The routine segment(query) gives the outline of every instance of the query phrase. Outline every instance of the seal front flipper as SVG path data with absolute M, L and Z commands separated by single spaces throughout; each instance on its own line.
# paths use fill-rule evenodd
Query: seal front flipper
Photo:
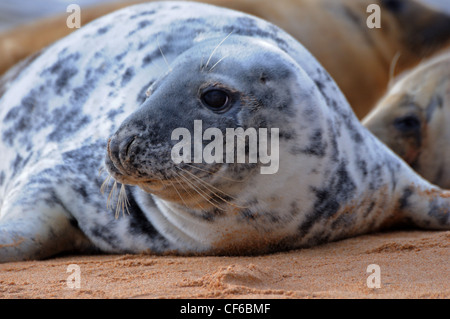
M 401 195 L 398 202 L 398 210 L 402 215 L 407 223 L 426 229 L 449 230 L 450 228 L 450 191 L 443 190 L 423 180 L 419 183 L 410 183 L 403 187 L 399 190 Z
M 387 215 L 382 225 L 382 228 L 402 225 L 416 227 L 433 230 L 450 230 L 450 191 L 441 188 L 429 182 L 416 173 L 413 169 L 393 154 L 386 153 L 386 161 L 384 166 L 391 175 L 392 185 L 391 195 L 393 204 L 392 207 L 392 212 Z M 378 146 L 386 147 L 377 141 Z
M 44 177 L 41 175 L 22 180 L 11 188 L 4 200 L 0 210 L 0 262 L 5 262 L 47 258 L 61 252 L 86 247 L 90 244 L 87 239 L 78 228 L 74 219 L 67 210 L 55 190 L 57 186 L 37 182 Z

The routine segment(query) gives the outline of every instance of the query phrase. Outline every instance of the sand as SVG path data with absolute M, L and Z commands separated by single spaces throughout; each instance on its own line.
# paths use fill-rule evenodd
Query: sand
M 408 231 L 403 230 L 367 235 L 348 239 L 311 248 L 260 256 L 244 257 L 195 257 L 136 255 L 116 255 L 62 256 L 42 261 L 17 262 L 0 264 L 0 298 L 69 298 L 73 299 L 128 298 L 259 298 L 270 299 L 289 298 L 450 298 L 450 231 Z M 372 274 L 366 271 L 371 263 L 380 266 L 381 288 L 368 288 L 366 279 Z M 67 271 L 70 264 L 79 265 L 79 288 L 76 288 L 76 272 Z

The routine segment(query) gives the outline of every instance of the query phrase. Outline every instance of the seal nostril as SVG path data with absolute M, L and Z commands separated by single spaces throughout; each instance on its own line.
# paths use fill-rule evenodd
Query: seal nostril
M 122 139 L 116 135 L 108 140 L 107 147 L 107 151 L 109 158 L 116 168 L 123 173 L 129 161 L 130 152 L 132 143 L 134 142 L 137 137 L 135 135 Z
M 130 154 L 129 155 L 130 147 L 135 140 L 136 140 L 137 136 L 133 136 L 125 140 L 124 145 L 125 143 L 124 150 L 124 155 L 128 158 Z

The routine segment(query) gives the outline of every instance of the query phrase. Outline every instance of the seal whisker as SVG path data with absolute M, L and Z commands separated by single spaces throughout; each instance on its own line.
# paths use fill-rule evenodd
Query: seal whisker
M 215 189 L 227 196 L 228 196 L 234 199 L 231 195 L 227 194 L 219 189 L 216 188 L 210 184 L 204 181 L 198 177 L 194 174 L 180 167 L 176 167 L 186 173 L 188 173 L 193 178 L 200 183 L 202 183 L 206 188 L 210 187 Z M 212 193 L 216 195 L 220 198 L 221 197 L 214 192 Z M 221 199 L 223 200 L 222 197 Z M 210 190 L 209 188 L 208 190 Z
M 391 87 L 393 83 L 395 74 L 395 68 L 398 63 L 399 59 L 401 55 L 401 53 L 402 52 L 398 51 L 393 58 L 391 62 L 390 68 L 389 71 L 389 78 L 388 87 Z
M 204 70 L 203 69 L 203 65 L 204 55 L 202 55 L 200 65 L 200 71 Z
M 215 47 L 207 61 L 205 66 L 204 66 L 203 70 L 206 69 L 209 63 L 215 52 L 224 42 L 228 37 L 230 37 L 233 32 L 232 30 L 219 44 Z
M 155 62 L 155 60 L 151 60 L 149 63 L 149 66 L 157 68 L 157 72 L 160 74 L 164 74 L 166 72 L 164 67 L 163 67 L 158 63 Z M 150 89 L 153 83 L 151 84 L 150 84 L 147 90 L 147 92 L 149 88 Z
M 120 210 L 121 210 L 124 216 L 126 210 L 129 216 L 130 214 L 128 207 L 130 205 L 126 192 L 125 184 L 121 184 L 121 188 L 120 189 L 116 206 L 115 216 L 116 220 L 119 216 Z
M 187 205 L 183 198 L 179 192 L 175 185 L 172 181 L 170 181 L 173 188 L 178 195 L 179 197 L 186 207 L 187 207 Z
M 175 179 L 178 185 L 179 185 L 183 188 L 186 193 L 188 193 L 191 198 L 194 198 L 193 195 L 189 189 L 186 189 L 183 184 L 183 182 L 179 180 L 179 179 L 175 177 Z M 202 211 L 206 213 L 206 211 L 203 206 L 199 205 L 201 210 Z M 173 170 L 171 170 L 172 172 L 178 176 L 179 176 L 179 174 Z M 183 199 L 182 199 L 186 206 L 188 207 L 188 206 Z
M 220 175 L 216 174 L 217 172 L 217 171 L 215 172 L 204 169 L 188 163 L 184 163 L 185 165 L 193 168 L 210 174 L 214 176 L 214 177 L 218 177 L 232 182 L 242 183 L 246 180 L 237 180 Z
M 225 55 L 227 56 L 224 56 L 220 59 L 210 68 L 208 72 L 210 72 L 223 60 L 229 56 L 230 55 Z
M 107 209 L 113 208 L 110 206 L 110 202 L 117 190 L 117 181 L 114 181 L 114 183 L 107 199 Z
M 210 191 L 216 196 L 220 198 L 223 202 L 227 203 L 227 204 L 236 208 L 249 208 L 237 205 L 228 201 L 222 197 L 217 193 L 210 189 L 211 188 L 212 188 L 233 199 L 236 200 L 236 198 L 217 188 L 203 180 L 199 178 L 190 172 L 179 167 L 178 168 L 187 173 L 197 180 L 197 181 L 201 183 Z
M 187 186 L 189 187 L 206 200 L 211 204 L 216 207 L 218 208 L 215 204 L 208 200 L 210 199 L 213 200 L 212 197 L 194 183 L 181 173 L 176 174 L 182 179 L 185 181 L 186 185 Z M 208 198 L 204 197 L 203 195 L 210 197 Z M 182 185 L 181 183 L 180 185 Z
M 169 72 L 172 72 L 172 69 L 169 64 L 161 48 L 158 37 L 157 36 L 157 41 L 159 50 L 169 70 Z
M 182 174 L 177 175 L 179 176 L 195 191 L 203 198 L 207 201 L 212 205 L 218 209 L 223 210 L 225 210 L 217 205 L 217 204 L 221 204 L 219 203 L 215 204 L 213 201 L 217 202 L 217 200 L 213 199 L 210 195 L 205 193 L 205 191 L 198 187 L 195 187 L 199 185 L 196 185 L 185 176 Z M 204 196 L 208 196 L 209 198 L 209 199 L 206 197 Z
M 108 173 L 108 175 L 102 184 L 100 188 L 100 191 L 102 195 L 104 194 L 106 189 L 109 185 L 110 179 L 111 181 L 112 176 Z
M 98 171 L 98 177 L 100 177 L 105 170 L 105 167 L 103 166 L 101 166 Z

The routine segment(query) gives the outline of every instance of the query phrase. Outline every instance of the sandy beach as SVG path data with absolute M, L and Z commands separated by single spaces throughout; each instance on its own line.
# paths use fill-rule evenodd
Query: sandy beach
M 115 255 L 63 256 L 42 261 L 13 262 L 0 265 L 0 298 L 73 298 L 77 299 L 120 298 L 262 298 L 266 299 L 285 298 L 450 298 L 450 231 L 401 231 L 379 233 L 352 238 L 316 247 L 268 255 L 247 257 L 225 257 L 221 256 L 207 257 L 156 256 L 148 255 Z M 380 267 L 381 288 L 368 288 L 367 279 L 372 274 L 367 272 L 367 267 L 373 263 Z M 79 265 L 79 288 L 73 287 L 76 281 L 68 265 Z

